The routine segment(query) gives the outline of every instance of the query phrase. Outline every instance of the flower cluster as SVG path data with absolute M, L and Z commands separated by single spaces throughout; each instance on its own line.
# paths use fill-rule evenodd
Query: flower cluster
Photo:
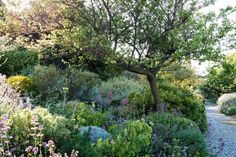
M 126 99 L 122 99 L 120 103 L 122 105 L 128 105 L 129 101 L 128 102 L 128 98 L 124 98 Z
M 13 137 L 8 135 L 9 130 L 11 129 L 10 124 L 9 116 L 7 115 L 3 115 L 0 121 L 0 138 L 1 142 L 0 143 L 1 144 L 0 147 L 0 156 L 11 156 L 9 145 L 10 141 L 10 139 L 14 138 Z
M 50 154 L 54 154 L 55 144 L 53 140 L 48 140 L 50 141 L 46 142 L 43 143 L 44 147 L 48 149 Z
M 20 96 L 20 94 L 15 92 L 10 86 L 5 83 L 6 81 L 6 76 L 1 74 L 0 72 L 0 106 L 5 104 L 13 106 L 17 106 L 21 104 L 19 103 L 22 103 Z
M 34 144 L 27 147 L 25 150 L 28 154 L 32 154 L 36 155 L 38 154 L 42 154 L 42 145 L 43 145 L 42 143 L 44 134 L 42 132 L 44 128 L 38 121 L 38 116 L 34 115 L 33 115 L 31 119 L 31 126 L 32 124 L 31 131 L 32 131 L 30 135 L 32 137 L 33 141 Z

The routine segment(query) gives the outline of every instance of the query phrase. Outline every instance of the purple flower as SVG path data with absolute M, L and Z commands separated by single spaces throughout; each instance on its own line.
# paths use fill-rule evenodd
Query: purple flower
M 122 99 L 120 103 L 122 105 L 128 105 L 128 98 L 124 98 L 126 99 Z
M 32 150 L 35 155 L 38 154 L 39 149 L 37 148 L 39 147 L 34 147 Z
M 47 147 L 47 143 L 45 142 L 43 142 L 43 146 L 46 147 Z
M 40 129 L 40 131 L 44 129 L 44 128 L 41 124 L 38 128 L 39 131 Z
M 111 100 L 112 100 L 113 94 L 112 90 L 109 90 L 108 95 L 108 99 Z

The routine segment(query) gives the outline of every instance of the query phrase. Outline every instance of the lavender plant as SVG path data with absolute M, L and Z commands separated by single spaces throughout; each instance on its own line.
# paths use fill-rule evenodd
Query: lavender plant
M 9 145 L 10 141 L 12 138 L 13 137 L 8 134 L 8 131 L 11 129 L 10 124 L 9 116 L 7 115 L 3 115 L 0 121 L 0 141 L 1 139 L 0 144 L 1 144 L 0 147 L 0 156 L 4 156 L 3 157 L 7 156 L 11 156 L 12 155 L 10 151 L 10 147 Z
M 6 84 L 6 76 L 1 74 L 0 72 L 0 105 L 1 107 L 7 104 L 8 106 L 15 107 L 21 105 L 22 101 L 20 97 L 20 94 L 14 91 L 10 86 Z
M 43 135 L 42 130 L 43 132 L 43 127 L 38 121 L 38 116 L 34 115 L 33 115 L 31 120 L 31 124 L 32 126 L 30 130 L 31 130 L 30 136 L 32 137 L 33 141 L 33 145 L 28 146 L 26 149 L 26 151 L 30 156 L 34 154 L 35 155 L 39 154 L 39 156 L 42 156 L 42 147 Z

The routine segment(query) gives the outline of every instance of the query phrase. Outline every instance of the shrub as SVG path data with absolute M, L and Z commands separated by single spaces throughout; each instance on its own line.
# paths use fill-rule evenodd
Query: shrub
M 207 127 L 206 117 L 204 104 L 202 102 L 198 101 L 196 96 L 192 94 L 189 90 L 178 87 L 168 82 L 159 81 L 159 86 L 161 99 L 164 104 L 159 105 L 158 110 L 163 111 L 167 111 L 174 114 L 183 115 L 183 116 L 192 120 L 198 124 L 198 125 L 202 131 L 206 131 Z M 130 106 L 134 113 L 138 113 L 139 116 L 146 113 L 152 109 L 154 105 L 152 95 L 149 89 L 147 89 L 140 93 L 134 93 L 130 94 L 129 98 L 129 102 L 128 106 Z
M 227 115 L 236 115 L 236 93 L 231 93 L 229 94 L 224 94 L 220 97 L 218 99 L 217 104 L 221 106 L 220 107 L 221 112 Z
M 91 140 L 90 135 L 87 131 L 86 133 L 82 135 L 79 133 L 77 133 L 77 134 L 73 136 L 73 144 L 72 142 L 71 147 L 73 146 L 75 148 L 79 151 L 79 156 L 82 157 L 92 157 L 97 156 L 99 157 L 98 154 L 93 147 L 92 148 L 93 142 Z
M 61 157 L 63 156 L 59 153 L 55 153 L 55 144 L 53 140 L 48 140 L 48 142 L 43 142 L 44 137 L 43 130 L 45 129 L 43 125 L 39 122 L 38 116 L 34 115 L 31 116 L 30 127 L 26 129 L 28 129 L 29 133 L 25 142 L 23 143 L 13 143 L 15 142 L 13 137 L 12 130 L 11 122 L 9 116 L 10 115 L 5 114 L 1 116 L 0 121 L 0 150 L 1 148 L 0 156 L 25 156 L 23 155 L 30 156 L 48 156 L 46 155 L 52 156 L 56 156 Z M 76 157 L 78 153 L 77 151 L 72 150 L 71 157 Z M 66 153 L 65 156 L 67 156 Z
M 234 115 L 236 115 L 236 106 L 232 106 L 228 109 L 227 113 L 224 114 L 231 116 Z
M 172 129 L 175 131 L 172 131 L 173 133 L 177 131 L 182 130 L 193 128 L 198 129 L 198 125 L 197 127 L 196 123 L 189 119 L 183 118 L 176 116 L 173 115 L 168 113 L 152 113 L 147 116 L 146 121 L 148 123 L 152 122 L 153 124 L 152 128 L 157 131 L 163 131 L 163 133 L 165 133 L 169 132 L 169 130 L 163 130 L 159 129 L 160 125 L 164 126 L 165 128 L 166 129 Z M 155 128 L 156 127 L 158 128 Z
M 47 109 L 37 107 L 33 110 L 27 109 L 19 110 L 12 115 L 11 118 L 13 129 L 12 131 L 15 136 L 15 138 L 16 142 L 20 143 L 26 139 L 29 132 L 28 128 L 30 127 L 31 117 L 36 114 L 39 118 L 39 120 L 44 127 L 45 125 L 45 128 L 44 133 L 46 138 L 51 138 L 57 142 L 67 138 L 69 136 L 70 132 L 67 128 L 69 124 L 67 119 L 61 116 L 53 115 L 47 111 Z
M 19 76 L 12 76 L 10 77 L 6 80 L 7 84 L 8 84 L 14 89 L 22 94 L 29 93 L 33 86 L 33 83 L 31 78 L 30 77 L 18 75 Z
M 207 123 L 206 118 L 205 107 L 203 103 L 197 100 L 197 97 L 195 96 L 189 91 L 185 89 L 182 89 L 176 86 L 166 83 L 162 83 L 158 86 L 160 87 L 160 94 L 163 101 L 169 104 L 169 109 L 172 113 L 175 110 L 180 112 L 186 118 L 188 118 L 196 122 L 202 131 L 206 131 L 207 129 Z
M 3 64 L 0 69 L 0 73 L 6 74 L 7 76 L 16 75 L 21 75 L 25 68 L 26 69 L 33 69 L 33 67 L 39 63 L 38 54 L 35 52 L 28 51 L 24 49 L 18 49 L 11 51 L 2 53 L 4 54 L 4 55 L 2 59 L 5 60 L 6 58 L 6 63 Z
M 63 144 L 64 146 L 64 142 L 67 141 L 71 132 L 67 128 L 71 127 L 69 121 L 65 118 L 61 116 L 55 115 L 53 115 L 47 111 L 47 109 L 36 107 L 35 109 L 31 110 L 28 108 L 21 110 L 23 109 L 15 109 L 15 111 L 11 112 L 9 119 L 11 125 L 11 129 L 8 133 L 14 137 L 11 141 L 12 144 L 17 152 L 22 153 L 24 147 L 29 144 L 29 141 L 31 140 L 31 136 L 32 121 L 32 117 L 37 115 L 39 123 L 44 126 L 44 130 L 42 132 L 44 135 L 43 141 L 51 139 L 56 140 L 54 141 L 58 143 L 58 146 L 59 150 Z M 9 114 L 9 112 L 1 112 L 1 114 Z
M 5 76 L 0 73 L 0 112 L 1 110 L 0 115 L 1 113 L 4 109 L 13 109 L 20 105 L 20 102 L 22 102 L 21 97 L 20 99 L 20 94 L 16 92 L 7 84 L 6 83 L 6 76 Z
M 94 97 L 94 87 L 100 84 L 101 80 L 100 80 L 98 75 L 94 73 L 86 71 L 84 71 L 73 69 L 67 69 L 65 72 L 67 76 L 66 75 L 67 80 L 67 84 L 69 89 L 68 94 L 68 99 L 70 100 L 74 100 L 87 101 L 92 102 Z
M 114 139 L 110 141 L 109 139 L 108 139 L 104 141 L 100 138 L 95 146 L 95 149 L 99 156 L 112 156 L 121 157 L 125 156 L 129 157 L 138 156 L 142 156 L 149 155 L 149 148 L 151 137 L 152 129 L 145 122 L 137 121 L 128 121 L 123 127 L 114 138 Z
M 56 67 L 51 65 L 52 66 L 47 67 L 39 66 L 35 66 L 34 72 L 32 78 L 34 85 L 36 93 L 35 92 L 36 97 L 37 95 L 38 103 L 42 104 L 42 102 L 53 101 L 58 101 L 63 99 L 63 88 L 65 85 L 65 79 L 61 74 L 61 73 Z
M 187 65 L 184 65 L 180 63 L 173 63 L 173 64 L 163 69 L 165 70 L 161 71 L 161 76 L 168 80 L 175 85 L 185 89 L 189 89 L 190 90 L 198 88 L 201 82 L 201 81 L 197 76 L 195 71 L 188 64 L 187 62 Z
M 91 142 L 95 143 L 99 140 L 97 139 L 101 139 L 103 140 L 107 139 L 111 137 L 109 133 L 105 130 L 99 127 L 95 126 L 86 126 L 88 127 L 83 127 L 79 129 L 81 135 L 85 135 L 87 132 L 89 135 L 89 140 L 90 138 Z
M 190 155 L 192 156 L 196 156 L 203 157 L 208 156 L 208 152 L 205 141 L 204 137 L 200 132 L 199 130 L 193 129 L 189 129 L 185 130 L 182 130 L 177 132 L 175 136 L 176 139 L 179 139 L 179 144 L 180 142 L 181 146 L 185 147 L 185 152 Z
M 152 138 L 152 154 L 156 156 L 160 155 L 163 156 L 199 156 L 204 157 L 208 155 L 208 151 L 207 151 L 203 135 L 201 133 L 199 130 L 197 124 L 192 121 L 188 119 L 184 118 L 177 117 L 170 114 L 161 114 L 153 113 L 149 115 L 148 115 L 146 119 L 146 122 L 152 126 L 153 133 Z
M 125 77 L 116 77 L 118 78 L 113 78 L 107 81 L 108 82 L 103 82 L 98 88 L 100 96 L 99 94 L 98 97 L 106 98 L 112 102 L 118 102 L 118 104 L 119 104 L 121 100 L 127 98 L 130 93 L 142 91 L 144 86 L 135 81 L 131 79 L 129 79 Z
M 236 77 L 236 62 L 234 61 L 235 59 L 236 53 L 227 58 L 221 65 L 214 67 L 211 68 L 207 77 L 207 78 L 202 86 L 202 90 L 204 95 L 208 98 L 211 98 L 218 97 L 223 94 L 226 93 L 231 93 L 236 91 L 236 85 L 234 82 L 234 81 Z
M 75 115 L 76 124 L 80 126 L 104 126 L 106 125 L 107 117 L 106 115 L 100 112 L 94 110 L 94 108 L 83 103 L 79 103 L 76 108 L 75 112 L 74 116 Z
M 65 103 L 59 103 L 50 105 L 50 110 L 54 113 L 62 115 L 70 119 L 73 119 L 77 126 L 78 125 L 79 127 L 84 126 L 97 126 L 101 127 L 106 125 L 107 119 L 107 115 L 98 111 L 95 110 L 95 108 L 88 104 L 86 104 L 82 102 L 72 101 L 70 101 Z
M 146 89 L 142 92 L 131 93 L 128 98 L 128 105 L 124 106 L 121 112 L 123 112 L 125 114 L 133 114 L 132 117 L 140 117 L 144 114 L 148 112 L 153 110 L 154 104 L 153 102 L 151 92 L 150 94 L 147 90 L 149 89 Z M 132 111 L 133 109 L 133 112 L 129 112 Z M 128 111 L 127 109 L 128 107 Z

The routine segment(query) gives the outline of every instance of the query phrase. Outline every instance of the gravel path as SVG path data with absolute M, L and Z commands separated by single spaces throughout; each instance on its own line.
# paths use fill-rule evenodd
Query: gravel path
M 219 157 L 236 157 L 236 118 L 226 116 L 218 112 L 218 107 L 211 104 L 212 103 L 206 102 L 206 110 L 208 122 L 208 132 L 206 135 L 206 141 L 209 149 L 215 154 Z

